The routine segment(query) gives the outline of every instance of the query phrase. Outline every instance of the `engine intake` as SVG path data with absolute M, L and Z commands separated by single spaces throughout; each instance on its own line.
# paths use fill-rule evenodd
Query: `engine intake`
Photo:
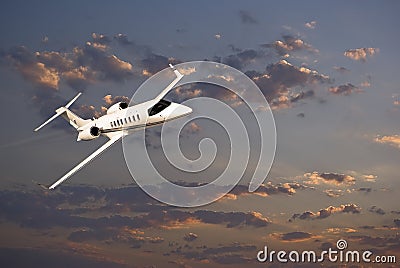
M 100 129 L 97 127 L 94 126 L 90 128 L 90 134 L 95 137 L 98 137 L 100 134 Z
M 128 103 L 124 102 L 119 102 L 117 103 L 116 103 L 107 109 L 107 114 L 111 114 L 116 112 L 120 110 L 126 109 L 128 107 Z
M 98 127 L 94 126 L 91 127 L 86 129 L 85 129 L 79 132 L 77 141 L 83 140 L 87 141 L 88 140 L 92 140 L 99 137 L 101 133 L 100 129 Z

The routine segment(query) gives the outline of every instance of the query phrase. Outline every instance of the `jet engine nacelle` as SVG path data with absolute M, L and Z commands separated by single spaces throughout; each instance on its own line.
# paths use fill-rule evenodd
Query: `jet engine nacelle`
M 128 103 L 124 102 L 119 102 L 117 103 L 116 103 L 107 109 L 107 114 L 111 114 L 116 112 L 120 110 L 126 109 L 128 107 Z
M 95 126 L 92 126 L 92 127 L 84 129 L 85 130 L 79 131 L 78 137 L 77 141 L 83 140 L 87 141 L 88 140 L 92 140 L 99 137 L 101 132 L 99 128 Z

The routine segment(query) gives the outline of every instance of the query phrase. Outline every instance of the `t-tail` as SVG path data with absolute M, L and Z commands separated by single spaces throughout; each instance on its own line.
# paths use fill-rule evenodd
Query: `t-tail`
M 56 114 L 54 115 L 34 130 L 34 131 L 38 131 L 39 130 L 49 123 L 55 119 L 60 115 L 67 121 L 76 129 L 77 129 L 82 126 L 87 124 L 91 120 L 87 120 L 83 119 L 68 109 L 77 99 L 82 93 L 78 93 L 73 99 L 64 106 L 61 107 L 56 110 Z

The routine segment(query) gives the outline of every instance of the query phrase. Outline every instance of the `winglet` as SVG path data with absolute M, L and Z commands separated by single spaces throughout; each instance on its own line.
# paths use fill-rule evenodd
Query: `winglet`
M 170 63 L 169 65 L 170 67 L 174 72 L 177 77 L 178 78 L 180 79 L 184 76 L 174 67 L 176 66 L 174 66 Z
M 34 180 L 31 181 L 42 188 L 42 189 L 47 190 L 48 190 L 48 187 L 45 185 Z

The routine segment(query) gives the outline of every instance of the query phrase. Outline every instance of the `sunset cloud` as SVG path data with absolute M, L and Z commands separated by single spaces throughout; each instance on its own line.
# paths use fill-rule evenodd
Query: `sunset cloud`
M 330 206 L 326 208 L 319 210 L 318 212 L 306 211 L 300 214 L 297 213 L 292 215 L 291 219 L 290 220 L 300 219 L 301 220 L 306 220 L 323 219 L 328 217 L 336 213 L 347 213 L 356 214 L 360 213 L 361 209 L 357 205 L 353 204 L 344 204 L 346 205 L 341 205 L 337 207 L 333 206 Z
M 317 71 L 302 67 L 297 67 L 285 60 L 280 60 L 279 62 L 268 65 L 265 72 L 261 73 L 254 71 L 245 72 L 259 87 L 269 102 L 275 102 L 279 104 L 286 103 L 314 96 L 313 91 L 305 91 L 296 97 L 295 95 L 291 97 L 291 91 L 299 87 L 311 87 L 315 85 L 326 83 L 331 83 L 331 79 L 327 76 L 319 73 Z
M 130 78 L 132 75 L 133 67 L 131 63 L 122 60 L 107 51 L 107 46 L 111 41 L 107 36 L 92 33 L 93 42 L 87 42 L 83 47 L 76 46 L 70 52 L 44 51 L 31 52 L 24 46 L 11 48 L 5 56 L 15 67 L 18 72 L 28 81 L 38 88 L 42 87 L 47 88 L 58 89 L 61 82 L 64 82 L 73 88 L 82 90 L 89 84 L 99 81 L 109 80 L 118 81 Z
M 348 84 L 336 86 L 337 87 L 331 87 L 329 88 L 329 92 L 336 95 L 349 95 L 355 92 L 362 92 L 359 88 L 350 83 L 348 83 Z
M 309 29 L 315 29 L 316 25 L 317 25 L 317 21 L 313 20 L 315 21 L 311 21 L 306 23 L 305 24 L 304 26 Z
M 379 136 L 375 138 L 375 142 L 383 144 L 388 144 L 397 148 L 400 148 L 400 135 L 389 135 L 387 136 Z
M 343 55 L 353 60 L 365 62 L 367 59 L 367 57 L 373 56 L 379 52 L 379 48 L 375 48 L 369 47 L 371 48 L 359 48 L 346 50 Z
M 349 175 L 335 173 L 319 172 L 315 171 L 311 173 L 305 173 L 304 176 L 305 177 L 309 180 L 304 182 L 307 184 L 317 185 L 322 183 L 329 184 L 338 185 L 336 186 L 343 185 L 351 185 L 355 183 L 355 178 Z
M 319 51 L 312 46 L 301 39 L 300 38 L 289 35 L 283 35 L 282 38 L 284 40 L 278 40 L 272 43 L 262 45 L 262 47 L 267 48 L 272 48 L 279 55 L 284 57 L 288 57 L 290 53 L 298 51 L 306 51 L 314 53 L 318 53 Z

